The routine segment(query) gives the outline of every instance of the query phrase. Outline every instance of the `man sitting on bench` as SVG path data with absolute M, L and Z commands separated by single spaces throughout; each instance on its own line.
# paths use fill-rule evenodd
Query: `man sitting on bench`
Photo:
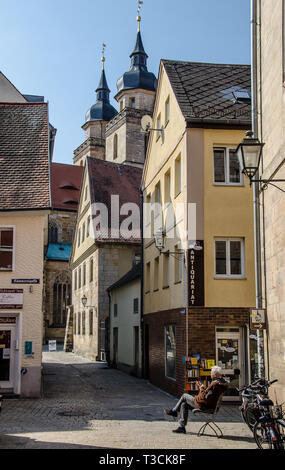
M 186 433 L 186 427 L 188 419 L 188 411 L 197 408 L 203 411 L 209 409 L 215 409 L 218 401 L 221 394 L 225 392 L 228 386 L 227 382 L 222 377 L 222 369 L 217 366 L 211 367 L 211 377 L 212 381 L 210 385 L 205 389 L 204 385 L 197 381 L 199 387 L 199 391 L 198 395 L 194 397 L 186 393 L 184 393 L 174 408 L 170 409 L 164 409 L 164 413 L 177 418 L 178 412 L 180 412 L 179 427 L 172 431 L 176 433 Z

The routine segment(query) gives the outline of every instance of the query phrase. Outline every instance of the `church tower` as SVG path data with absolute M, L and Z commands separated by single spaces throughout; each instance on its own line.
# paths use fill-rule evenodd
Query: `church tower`
M 87 156 L 105 160 L 105 141 L 106 125 L 117 113 L 116 109 L 111 105 L 109 100 L 110 90 L 107 83 L 104 64 L 105 60 L 104 54 L 105 46 L 103 43 L 102 70 L 100 81 L 96 91 L 96 103 L 87 111 L 84 124 L 82 128 L 85 132 L 85 140 L 74 152 L 74 156 L 73 161 L 75 165 L 84 165 Z
M 124 73 L 117 81 L 117 93 L 115 97 L 119 105 L 119 112 L 113 119 L 109 121 L 106 127 L 106 160 L 131 165 L 142 167 L 144 163 L 145 155 L 145 134 L 141 128 L 141 118 L 146 114 L 152 115 L 156 90 L 157 80 L 154 74 L 148 71 L 147 64 L 148 55 L 145 52 L 142 40 L 140 28 L 141 18 L 138 13 L 137 21 L 138 23 L 138 28 L 135 46 L 133 51 L 130 56 L 131 60 L 130 70 Z M 140 1 L 138 12 L 140 13 Z

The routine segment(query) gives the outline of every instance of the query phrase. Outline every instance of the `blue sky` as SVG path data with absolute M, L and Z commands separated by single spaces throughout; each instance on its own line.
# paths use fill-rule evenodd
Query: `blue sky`
M 136 18 L 137 0 L 25 0 L 13 0 L 9 2 L 0 0 L 1 23 L 0 32 L 0 69 L 22 93 L 44 95 L 49 104 L 50 121 L 57 129 L 54 157 L 54 161 L 72 164 L 73 152 L 84 140 L 84 132 L 81 128 L 88 108 L 96 102 L 95 93 L 101 73 L 101 54 L 102 42 L 107 43 L 105 68 L 109 87 L 111 91 L 111 103 L 116 106 L 113 97 L 116 93 L 116 81 L 130 66 L 130 55 L 135 43 L 137 27 Z M 170 59 L 203 62 L 250 64 L 250 0 L 143 0 L 141 30 L 145 49 L 149 56 L 148 68 L 157 75 L 160 59 Z

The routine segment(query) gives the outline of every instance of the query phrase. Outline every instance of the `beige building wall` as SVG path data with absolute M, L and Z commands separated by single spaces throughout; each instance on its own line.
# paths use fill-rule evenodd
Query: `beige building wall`
M 42 343 L 43 329 L 43 259 L 44 241 L 47 230 L 47 213 L 41 212 L 36 213 L 18 212 L 10 215 L 4 214 L 0 214 L 0 227 L 14 227 L 15 232 L 14 257 L 14 266 L 12 271 L 6 272 L 0 271 L 0 287 L 11 289 L 23 289 L 23 309 L 15 310 L 10 310 L 0 309 L 0 316 L 16 316 L 17 320 L 16 327 L 16 339 L 18 342 L 16 347 L 13 351 L 14 357 L 14 393 L 19 394 L 23 397 L 40 397 L 41 386 Z M 41 283 L 33 285 L 24 284 L 16 285 L 11 283 L 11 279 L 35 279 L 39 279 Z M 32 341 L 33 345 L 33 357 L 25 357 L 25 341 Z M 25 374 L 21 374 L 22 368 L 27 370 Z
M 164 250 L 174 251 L 182 248 L 180 242 L 183 237 L 185 226 L 184 202 L 186 202 L 185 153 L 186 149 L 185 122 L 180 110 L 166 74 L 162 66 L 161 70 L 153 118 L 153 127 L 157 129 L 158 119 L 160 115 L 160 122 L 164 129 L 162 134 L 157 131 L 152 131 L 149 138 L 148 151 L 143 178 L 144 200 L 145 205 L 144 214 L 144 277 L 145 281 L 144 314 L 181 307 L 185 306 L 185 265 L 181 256 L 180 267 L 181 275 L 178 279 L 175 273 L 179 269 L 178 262 L 179 257 L 170 255 L 168 261 L 168 268 L 166 259 L 155 246 L 153 234 L 160 228 L 162 220 L 166 228 L 166 246 Z M 159 215 L 148 218 L 146 205 L 157 202 L 156 189 L 159 185 L 160 189 L 160 197 L 162 208 L 162 219 Z M 181 163 L 181 183 L 179 191 L 176 190 L 177 169 L 175 164 L 178 159 Z M 169 101 L 169 119 L 167 119 L 165 104 Z
M 218 185 L 214 183 L 214 161 L 213 148 L 225 147 L 235 149 L 245 136 L 245 132 L 236 130 L 211 130 L 205 129 L 204 134 L 204 225 L 205 279 L 205 307 L 255 307 L 254 233 L 253 214 L 253 194 L 248 181 L 244 176 L 241 186 L 225 185 Z M 215 238 L 238 238 L 244 241 L 245 274 L 243 279 L 217 279 L 214 272 L 215 262 Z
M 117 366 L 123 370 L 131 373 L 135 372 L 140 375 L 142 358 L 141 343 L 140 312 L 140 307 L 138 313 L 134 313 L 134 299 L 137 298 L 140 306 L 141 287 L 140 278 L 115 289 L 110 292 L 110 354 L 111 363 L 114 359 L 114 328 L 118 328 L 118 347 Z M 136 357 L 135 350 L 135 328 L 138 328 L 139 335 L 138 336 L 139 341 L 137 345 L 138 349 L 138 366 L 139 370 L 135 371 L 135 361 Z M 114 304 L 117 304 L 117 316 L 114 315 Z
M 258 92 L 259 138 L 264 143 L 263 154 L 262 178 L 285 179 L 285 99 L 284 76 L 284 52 L 285 48 L 284 13 L 281 0 L 257 1 L 258 11 L 258 24 L 261 24 L 261 35 L 259 26 L 257 30 L 258 63 L 257 67 Z M 271 387 L 271 395 L 274 400 L 276 391 L 279 402 L 285 402 L 285 266 L 285 202 L 284 193 L 270 184 L 267 189 L 261 193 L 261 220 L 262 225 L 261 230 L 263 271 L 263 303 L 267 308 L 268 328 L 269 376 L 271 380 L 278 379 L 278 383 Z M 285 191 L 284 182 L 275 184 Z
M 26 103 L 27 101 L 24 97 L 16 88 L 7 78 L 1 71 L 0 74 L 0 102 L 3 103 Z

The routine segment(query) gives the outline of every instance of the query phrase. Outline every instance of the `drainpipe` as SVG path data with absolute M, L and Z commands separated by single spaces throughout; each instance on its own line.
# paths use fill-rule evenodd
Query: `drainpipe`
M 144 215 L 143 210 L 143 205 L 144 199 L 143 194 L 143 190 L 144 189 L 140 188 L 140 203 L 141 207 L 140 216 L 141 243 L 141 287 L 140 314 L 141 346 L 141 376 L 145 379 L 145 358 L 144 353 L 145 355 L 144 342 L 144 316 L 143 318 L 144 312 L 144 242 L 143 219 Z
M 258 113 L 257 90 L 257 0 L 251 0 L 251 86 L 252 108 L 252 130 L 254 137 L 258 138 L 259 134 L 258 123 Z M 254 208 L 254 230 L 255 260 L 255 274 L 256 296 L 256 308 L 262 308 L 262 288 L 261 265 L 261 246 L 260 223 L 260 205 L 259 184 L 255 183 L 254 188 L 253 202 Z M 258 330 L 256 331 L 257 337 L 258 363 L 258 377 L 264 377 L 264 348 L 263 333 Z M 256 178 L 259 179 L 259 171 Z

